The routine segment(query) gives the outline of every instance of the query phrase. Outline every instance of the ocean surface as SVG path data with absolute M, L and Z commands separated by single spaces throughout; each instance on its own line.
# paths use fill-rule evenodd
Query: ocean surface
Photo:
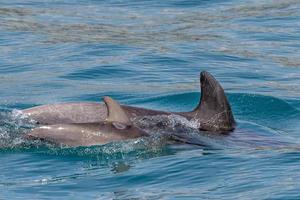
M 208 0 L 188 1 L 168 0 L 162 1 L 110 0 L 54 0 L 0 0 L 0 199 L 300 199 L 300 0 Z M 101 102 L 101 96 L 109 95 L 124 104 L 169 111 L 190 111 L 197 105 L 199 97 L 199 73 L 204 70 L 211 72 L 223 86 L 229 99 L 237 124 L 236 130 L 227 137 L 208 137 L 195 133 L 191 127 L 180 133 L 204 142 L 208 145 L 169 144 L 161 137 L 145 138 L 86 148 L 62 148 L 26 142 L 21 137 L 35 125 L 21 116 L 19 110 L 38 105 L 62 102 L 77 102 L 84 101 Z

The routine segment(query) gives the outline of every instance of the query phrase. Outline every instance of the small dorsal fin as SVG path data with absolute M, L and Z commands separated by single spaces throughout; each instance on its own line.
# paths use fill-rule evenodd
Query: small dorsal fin
M 128 126 L 132 125 L 131 121 L 130 120 L 125 112 L 118 102 L 111 98 L 112 97 L 105 96 L 104 98 L 103 96 L 103 101 L 104 101 L 107 107 L 108 113 L 108 117 L 107 115 L 106 121 L 111 122 L 117 122 L 125 125 Z

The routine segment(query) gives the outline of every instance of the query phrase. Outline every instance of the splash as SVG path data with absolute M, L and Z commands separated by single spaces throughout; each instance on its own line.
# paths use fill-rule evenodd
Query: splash
M 9 111 L 1 111 L 0 114 L 0 147 L 3 148 L 17 148 L 22 146 L 25 144 L 25 140 L 23 139 L 23 135 L 30 130 L 30 129 L 35 127 L 36 123 L 35 121 L 22 114 L 23 113 L 19 110 L 13 109 L 15 110 Z
M 189 129 L 198 129 L 199 127 L 199 122 L 196 120 L 189 120 L 182 116 L 174 114 L 170 114 L 172 115 L 166 115 L 146 116 L 141 117 L 143 118 L 138 118 L 134 120 L 134 123 L 139 127 L 143 129 L 147 129 L 159 131 L 159 130 L 170 131 L 175 131 Z

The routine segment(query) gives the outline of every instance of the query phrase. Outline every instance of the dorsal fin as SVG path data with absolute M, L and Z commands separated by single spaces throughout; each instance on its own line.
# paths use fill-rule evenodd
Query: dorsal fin
M 129 126 L 132 124 L 130 120 L 127 115 L 118 102 L 111 98 L 112 97 L 105 96 L 104 98 L 103 96 L 103 101 L 104 101 L 107 107 L 108 113 L 108 117 L 107 115 L 106 121 L 111 122 L 118 122 L 123 124 L 127 126 Z
M 200 123 L 200 129 L 211 131 L 218 131 L 225 132 L 233 130 L 235 126 L 235 121 L 231 109 L 230 105 L 227 99 L 223 89 L 219 82 L 209 73 L 205 71 L 200 73 L 201 91 L 201 97 L 200 102 L 196 109 L 192 112 L 195 114 L 193 118 L 199 119 Z

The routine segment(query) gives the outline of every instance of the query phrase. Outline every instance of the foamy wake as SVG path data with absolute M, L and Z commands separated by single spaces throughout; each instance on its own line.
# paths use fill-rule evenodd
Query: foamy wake
M 12 148 L 20 146 L 22 146 L 24 143 L 23 135 L 36 125 L 36 122 L 29 118 L 20 111 L 20 110 L 15 109 L 11 111 L 0 111 L 0 147 L 3 148 Z

